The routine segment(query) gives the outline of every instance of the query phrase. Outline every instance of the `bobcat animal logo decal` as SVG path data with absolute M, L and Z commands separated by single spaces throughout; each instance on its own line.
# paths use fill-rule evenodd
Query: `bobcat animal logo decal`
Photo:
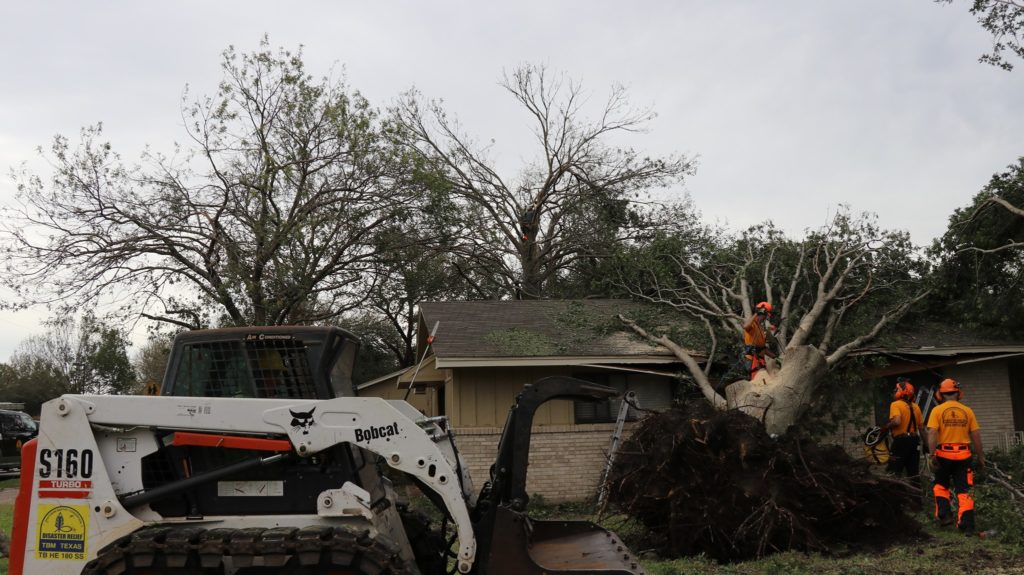
M 297 429 L 301 429 L 303 435 L 308 435 L 310 427 L 316 423 L 313 419 L 315 407 L 307 412 L 299 412 L 288 410 L 293 418 L 291 421 L 291 426 Z

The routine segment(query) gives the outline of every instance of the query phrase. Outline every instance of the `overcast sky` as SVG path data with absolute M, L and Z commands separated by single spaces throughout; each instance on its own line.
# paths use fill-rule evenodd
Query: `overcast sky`
M 699 157 L 698 171 L 683 187 L 706 218 L 737 228 L 770 218 L 792 233 L 823 223 L 840 203 L 879 214 L 883 226 L 908 229 L 917 243 L 927 243 L 944 231 L 949 213 L 968 202 L 990 177 L 1024 153 L 1024 63 L 1010 73 L 976 62 L 991 41 L 967 11 L 967 0 L 946 7 L 927 0 L 628 2 L 594 1 L 420 2 L 78 2 L 4 2 L 0 7 L 0 170 L 24 163 L 44 175 L 47 168 L 34 151 L 57 134 L 76 135 L 80 127 L 102 121 L 109 140 L 125 159 L 134 159 L 145 144 L 162 151 L 184 138 L 179 104 L 186 84 L 194 94 L 212 93 L 220 76 L 219 53 L 229 45 L 252 51 L 265 33 L 273 46 L 304 47 L 307 68 L 316 75 L 345 72 L 349 83 L 380 108 L 414 85 L 427 97 L 441 98 L 472 135 L 495 140 L 501 166 L 514 166 L 529 156 L 527 120 L 496 84 L 502 72 L 523 62 L 540 63 L 578 79 L 598 98 L 613 82 L 626 85 L 634 104 L 653 107 L 658 114 L 647 133 L 627 143 L 653 155 L 681 152 Z M 0 313 L 0 361 L 5 360 L 21 339 L 37 331 L 46 311 Z M 15 187 L 6 176 L 0 182 L 0 203 L 11 203 Z

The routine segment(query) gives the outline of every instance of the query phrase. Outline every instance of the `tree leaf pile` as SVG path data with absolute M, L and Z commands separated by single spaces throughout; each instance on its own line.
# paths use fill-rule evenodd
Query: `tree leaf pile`
M 921 536 L 921 526 L 909 513 L 920 508 L 921 490 L 908 483 L 873 474 L 867 462 L 856 460 L 838 446 L 821 445 L 794 433 L 774 439 L 765 432 L 760 422 L 737 411 L 718 412 L 704 402 L 692 402 L 646 418 L 622 447 L 608 481 L 610 503 L 643 524 L 651 534 L 642 544 L 666 557 L 702 554 L 723 562 L 750 559 L 785 550 L 827 552 L 883 546 Z

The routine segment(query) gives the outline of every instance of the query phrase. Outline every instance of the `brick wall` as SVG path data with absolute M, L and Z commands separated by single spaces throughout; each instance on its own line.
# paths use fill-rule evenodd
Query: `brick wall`
M 535 426 L 532 432 L 527 480 L 527 494 L 540 495 L 551 502 L 578 501 L 596 497 L 597 491 L 615 424 L 593 424 L 589 425 L 567 425 Z M 494 428 L 457 428 L 455 432 L 458 447 L 470 470 L 475 489 L 479 489 L 489 477 L 489 469 L 495 458 L 502 429 Z M 634 424 L 626 424 L 624 440 Z
M 1007 359 L 999 359 L 988 361 L 964 364 L 944 369 L 943 374 L 958 381 L 964 393 L 963 402 L 974 410 L 982 432 L 982 439 L 987 451 L 1004 445 L 1006 433 L 1014 431 L 1014 424 Z

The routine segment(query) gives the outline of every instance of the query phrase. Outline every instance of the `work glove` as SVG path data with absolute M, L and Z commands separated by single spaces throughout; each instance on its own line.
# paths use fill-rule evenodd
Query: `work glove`
M 975 472 L 984 472 L 986 467 L 986 461 L 983 455 L 979 455 L 976 459 Z

